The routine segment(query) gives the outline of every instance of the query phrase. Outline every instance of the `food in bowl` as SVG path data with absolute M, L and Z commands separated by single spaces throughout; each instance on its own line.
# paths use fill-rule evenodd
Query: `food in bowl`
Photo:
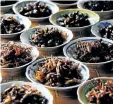
M 60 26 L 67 27 L 81 27 L 85 26 L 90 25 L 90 22 L 88 18 L 89 18 L 89 17 L 87 13 L 81 13 L 79 11 L 75 12 L 66 14 L 62 14 L 57 20 L 57 22 Z
M 0 62 L 1 60 L 0 65 L 1 66 L 4 68 L 9 68 L 18 67 L 26 64 L 27 63 L 32 61 L 31 50 L 31 48 L 27 48 L 26 46 L 26 48 L 22 46 L 15 42 L 11 41 L 12 42 L 9 42 L 5 44 L 1 44 L 1 57 Z
M 9 1 L 5 0 L 1 0 L 1 6 L 5 6 L 14 4 L 18 1 L 16 0 Z
M 113 40 L 113 25 L 109 23 L 107 23 L 107 26 L 105 26 L 99 29 L 99 34 L 100 32 L 101 37 L 107 38 Z
M 89 41 L 90 42 L 86 41 L 78 41 L 75 45 L 71 50 L 73 57 L 73 58 L 78 60 L 82 62 L 93 63 L 104 62 L 109 61 L 113 59 L 113 45 L 110 45 L 106 43 L 101 39 L 99 40 L 95 40 L 91 42 Z
M 31 3 L 33 2 L 30 3 L 27 3 L 25 6 L 20 8 L 19 13 L 22 15 L 29 17 L 46 17 L 51 15 L 52 13 L 52 12 L 48 5 L 45 3 L 41 1 L 38 1 L 36 2 Z
M 88 9 L 94 11 L 106 11 L 113 10 L 113 6 L 111 5 L 113 5 L 113 1 L 107 0 L 109 1 L 100 1 L 88 0 L 90 1 L 85 1 L 84 5 L 83 5 L 85 9 Z
M 42 96 L 40 92 L 34 88 L 33 88 L 29 85 L 20 85 L 22 86 L 18 85 L 13 85 L 8 88 L 2 93 L 1 94 L 1 102 L 4 104 L 47 104 L 48 100 L 43 96 Z
M 110 79 L 105 82 L 104 81 L 100 79 L 96 79 L 96 80 L 93 81 L 95 82 L 91 82 L 96 84 L 96 86 L 86 93 L 86 97 L 89 103 L 92 104 L 112 104 L 113 102 L 113 80 Z
M 80 84 L 82 81 L 83 75 L 82 77 L 81 70 L 79 67 L 79 64 L 64 58 L 58 59 L 60 58 L 54 57 L 50 57 L 52 58 L 46 58 L 48 59 L 44 61 L 39 63 L 38 67 L 37 68 L 36 74 L 35 75 L 35 79 L 36 79 L 40 82 L 47 86 L 56 87 L 65 87 L 72 86 L 78 84 Z
M 60 45 L 64 43 L 66 39 L 66 35 L 67 37 L 66 33 L 60 31 L 56 28 L 49 28 L 51 29 L 47 28 L 45 29 L 39 28 L 38 28 L 33 35 L 30 35 L 30 40 L 31 44 L 36 45 L 39 47 L 52 47 Z
M 15 18 L 11 16 L 7 16 L 9 17 L 2 18 L 1 23 L 1 34 L 9 34 L 16 33 L 21 31 L 25 28 L 24 24 L 22 24 Z

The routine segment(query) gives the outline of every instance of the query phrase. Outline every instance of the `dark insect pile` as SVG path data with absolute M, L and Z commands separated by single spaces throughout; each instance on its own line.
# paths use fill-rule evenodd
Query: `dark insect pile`
M 99 32 L 102 37 L 107 38 L 113 40 L 113 26 L 111 25 L 107 25 L 109 26 L 106 26 L 100 29 Z
M 99 1 L 90 0 L 92 1 L 88 1 L 84 3 L 84 8 L 94 11 L 104 11 L 113 10 L 113 1 L 109 0 L 105 1 L 106 0 L 102 1 L 97 0 Z
M 28 3 L 23 7 L 20 8 L 19 13 L 25 16 L 30 17 L 46 17 L 51 15 L 52 13 L 51 9 L 49 7 L 46 3 L 40 1 L 38 2 L 34 2 Z
M 24 85 L 22 86 L 12 86 L 6 89 L 1 95 L 1 100 L 2 104 L 47 104 L 48 100 L 44 97 L 43 97 L 39 91 L 35 89 L 31 88 L 32 87 L 28 85 Z
M 75 12 L 67 14 L 62 14 L 57 20 L 58 25 L 65 27 L 81 27 L 85 26 L 90 25 L 90 22 L 88 18 L 90 17 L 86 14 L 81 13 L 78 11 L 76 12 Z
M 67 36 L 66 33 L 62 32 L 61 33 L 58 29 L 54 28 L 50 28 L 52 29 L 46 28 L 48 29 L 37 29 L 34 34 L 30 36 L 30 41 L 33 45 L 37 45 L 39 47 L 52 47 L 57 46 L 63 44 L 66 40 Z
M 81 83 L 82 77 L 83 77 L 81 73 L 81 69 L 79 68 L 79 64 L 76 63 L 65 59 L 65 58 L 60 59 L 56 58 L 48 58 L 48 59 L 40 63 L 38 67 L 37 71 L 35 75 L 35 78 L 40 82 L 46 85 L 46 86 L 59 87 L 64 87 L 71 86 Z
M 74 58 L 80 61 L 84 62 L 93 63 L 104 62 L 109 61 L 113 59 L 113 45 L 109 45 L 103 41 L 101 40 L 94 40 L 96 41 L 89 42 L 85 41 L 87 42 L 83 41 L 78 41 L 72 49 L 71 52 L 72 50 L 72 54 L 73 58 Z
M 23 47 L 17 43 L 11 42 L 7 42 L 9 43 L 3 44 L 1 46 L 1 57 L 0 61 L 2 61 L 0 63 L 2 67 L 6 68 L 10 68 L 17 67 L 21 66 L 31 61 L 32 61 L 31 50 L 32 49 L 25 47 L 27 48 Z
M 88 92 L 86 95 L 86 97 L 88 100 L 90 104 L 113 104 L 113 80 L 109 80 L 104 83 L 104 81 L 99 79 L 100 80 L 96 80 L 92 83 L 94 84 L 95 82 L 96 86 L 89 91 Z
M 13 17 L 9 16 L 10 17 L 2 18 L 1 23 L 1 34 L 9 34 L 16 33 L 21 31 L 26 27 L 18 21 L 18 20 Z

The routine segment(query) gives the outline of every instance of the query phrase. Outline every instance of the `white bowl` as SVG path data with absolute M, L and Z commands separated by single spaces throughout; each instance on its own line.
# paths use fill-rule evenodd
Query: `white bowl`
M 2 14 L 7 13 L 11 13 L 12 12 L 12 8 L 14 4 L 12 4 L 10 5 L 0 6 L 0 11 Z M 15 0 L 18 2 L 20 0 Z M 11 1 L 6 1 L 9 2 Z M 3 0 L 1 0 L 1 1 L 2 1 Z M 1 4 L 1 3 L 0 2 L 0 4 Z
M 79 87 L 77 91 L 77 93 L 78 99 L 81 104 L 92 104 L 90 103 L 89 103 L 86 97 L 86 93 L 88 93 L 88 91 L 89 91 L 93 88 L 97 86 L 95 86 L 96 84 L 95 85 L 94 80 L 98 80 L 99 79 L 103 81 L 103 82 L 109 80 L 113 80 L 113 77 L 100 77 L 96 78 L 89 80 L 81 85 Z
M 48 7 L 49 5 L 50 10 L 51 8 L 52 14 L 58 12 L 59 10 L 58 6 L 55 4 L 49 1 L 43 0 L 44 1 L 40 0 L 36 0 L 32 1 L 22 1 L 18 2 L 13 6 L 13 10 L 15 14 L 19 15 L 24 16 L 19 13 L 20 8 L 25 6 L 25 4 L 38 1 L 41 1 L 47 4 Z M 40 22 L 41 22 L 48 19 L 50 17 L 48 16 L 46 17 L 36 17 L 38 18 L 32 17 L 28 17 L 31 21 Z M 26 17 L 25 15 L 24 17 Z
M 102 37 L 100 33 L 99 32 L 100 29 L 105 27 L 106 26 L 110 25 L 109 24 L 113 25 L 113 19 L 109 20 L 100 21 L 99 23 L 98 23 L 92 26 L 91 30 L 92 34 L 96 36 L 97 37 Z
M 47 89 L 56 90 L 63 90 L 61 91 L 66 90 L 67 90 L 71 89 L 76 88 L 81 84 L 88 80 L 89 78 L 89 69 L 84 65 L 78 61 L 70 60 L 73 61 L 76 63 L 79 63 L 79 68 L 81 69 L 81 73 L 83 76 L 82 83 L 67 87 L 53 87 L 47 86 L 41 83 L 34 78 L 37 67 L 38 64 L 46 60 L 46 58 L 42 58 L 42 59 L 37 60 L 27 67 L 26 74 L 26 76 L 31 82 L 43 85 L 43 86 L 49 88 Z M 60 59 L 64 58 L 68 59 L 69 58 L 63 57 L 57 57 Z
M 96 37 L 82 37 L 84 38 L 80 38 L 72 41 L 63 48 L 63 52 L 65 56 L 74 60 L 78 60 L 74 58 L 71 49 L 72 51 L 72 49 L 78 41 L 90 41 L 88 42 L 102 39 L 105 43 L 109 44 L 113 44 L 113 41 L 108 39 Z M 102 69 L 108 70 L 112 70 L 113 66 L 113 60 L 108 60 L 110 61 L 95 63 L 91 63 L 81 62 L 84 63 L 87 67 L 88 65 L 89 69 L 99 69 L 97 70 L 101 69 L 104 70 Z
M 81 13 L 88 14 L 90 23 L 91 23 L 91 25 L 80 27 L 65 27 L 71 30 L 72 32 L 73 30 L 74 35 L 76 38 L 85 36 L 89 36 L 90 34 L 90 32 L 91 26 L 100 21 L 98 20 L 100 19 L 98 15 L 97 13 L 96 15 L 96 13 L 89 10 L 83 9 L 64 9 L 66 10 L 62 10 L 56 13 L 51 15 L 49 19 L 50 21 L 53 25 L 57 25 L 58 27 L 59 23 L 58 25 L 57 20 L 60 16 L 61 17 L 62 14 L 67 14 L 79 11 Z
M 60 8 L 68 8 L 74 6 L 74 7 L 77 7 L 77 0 L 73 0 L 73 1 L 76 1 L 76 2 L 73 3 L 57 3 L 57 2 L 54 2 L 55 4 L 57 4 L 58 7 L 60 7 Z M 55 0 L 50 0 L 50 1 L 55 1 Z M 64 0 L 65 2 L 68 2 Z M 59 2 L 60 0 L 58 0 Z M 56 1 L 57 1 L 57 0 Z M 63 1 L 63 0 L 62 1 Z
M 93 11 L 99 15 L 101 20 L 112 19 L 113 17 L 113 10 L 108 10 L 110 11 Z M 77 5 L 77 7 L 81 9 L 86 9 L 84 7 L 84 3 L 87 1 L 92 1 L 90 0 L 78 0 Z M 100 0 L 98 0 L 98 1 L 99 1 Z
M 32 45 L 29 40 L 30 36 L 30 35 L 34 34 L 34 31 L 39 28 L 46 28 L 44 29 L 49 28 L 49 29 L 53 28 L 57 28 L 58 30 L 63 32 L 67 34 L 67 38 L 65 42 L 63 44 L 53 47 L 39 47 L 35 46 L 38 48 L 40 56 L 45 56 L 58 55 L 56 54 L 61 53 L 62 50 L 61 49 L 64 45 L 71 41 L 73 37 L 73 35 L 71 31 L 63 27 L 51 25 L 43 25 L 35 27 L 34 27 L 26 31 L 21 34 L 20 39 L 22 43 L 26 43 Z
M 30 28 L 31 24 L 31 22 L 28 18 L 16 15 L 17 14 L 5 14 L 1 17 L 5 18 L 9 17 L 13 17 L 14 18 L 20 22 L 20 24 L 23 24 L 25 28 L 21 31 L 16 33 L 8 34 L 0 34 L 1 38 L 14 38 L 20 35 L 21 33 Z
M 48 101 L 48 103 L 46 104 L 53 104 L 53 97 L 49 91 L 49 90 L 38 84 L 35 84 L 30 82 L 18 81 L 11 81 L 13 82 L 4 83 L 0 84 L 1 88 L 1 92 L 2 94 L 5 90 L 13 85 L 17 85 L 21 86 L 25 85 L 29 85 L 33 88 L 39 91 L 40 93 L 41 91 L 41 95 L 45 97 Z
M 1 65 L 0 67 L 3 80 L 4 78 L 8 78 L 9 75 L 10 77 L 13 76 L 18 76 L 24 73 L 27 66 L 33 62 L 38 58 L 39 54 L 38 50 L 36 50 L 38 49 L 34 47 L 27 44 L 17 43 L 19 44 L 23 47 L 31 48 L 31 51 L 32 61 L 30 61 L 30 62 L 18 67 L 8 68 L 3 68 Z M 4 42 L 4 44 L 5 44 L 5 43 Z

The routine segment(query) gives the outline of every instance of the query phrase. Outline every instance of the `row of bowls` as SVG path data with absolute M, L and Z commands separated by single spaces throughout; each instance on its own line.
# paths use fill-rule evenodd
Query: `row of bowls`
M 47 89 L 40 85 L 37 86 L 37 84 L 29 82 L 19 81 L 12 81 L 14 82 L 10 82 L 1 84 L 1 93 L 2 93 L 8 88 L 14 85 L 23 86 L 24 85 L 28 85 L 32 87 L 34 89 L 38 90 L 41 94 L 43 96 L 48 100 L 48 103 L 46 104 L 53 104 L 53 97 L 49 91 Z M 78 99 L 81 104 L 89 104 L 89 103 L 86 97 L 86 92 L 87 94 L 89 90 L 90 91 L 92 88 L 96 87 L 95 83 L 94 82 L 93 84 L 94 80 L 98 80 L 99 79 L 105 82 L 108 80 L 113 80 L 113 78 L 107 77 L 98 77 L 100 78 L 96 78 L 88 81 L 83 84 L 79 87 L 77 91 Z
M 91 11 L 84 9 L 72 9 L 60 10 L 62 11 L 57 12 L 57 11 L 58 10 L 54 7 L 55 10 L 57 10 L 55 12 L 53 12 L 54 14 L 52 14 L 49 18 L 49 20 L 51 24 L 59 26 L 58 22 L 57 24 L 57 20 L 62 14 L 66 14 L 75 12 L 79 11 L 79 12 L 84 14 L 88 14 L 89 18 L 88 18 L 90 22 L 90 25 L 81 27 L 65 27 L 70 30 L 74 33 L 75 38 L 76 37 L 78 37 L 89 36 L 90 34 L 90 30 L 92 25 L 97 24 L 95 23 L 99 22 L 100 18 L 99 18 L 98 14 L 95 13 Z M 4 18 L 8 16 L 12 16 L 17 19 L 20 23 L 24 24 L 25 28 L 24 30 L 18 33 L 8 34 L 1 34 L 1 37 L 6 38 L 11 38 L 15 37 L 24 31 L 28 29 L 31 25 L 31 21 L 37 20 L 34 22 L 44 21 L 45 18 L 47 19 L 48 17 L 40 18 L 31 19 L 33 18 L 29 17 L 29 19 L 24 16 L 21 16 L 19 13 L 15 12 L 17 14 L 13 15 L 15 14 L 7 14 L 3 15 Z
M 95 66 L 97 67 L 98 65 L 102 66 L 102 65 L 110 63 L 110 65 L 113 61 L 113 60 L 107 62 L 97 63 L 86 63 L 82 64 L 82 63 L 72 58 L 68 50 L 69 50 L 69 48 L 75 44 L 76 44 L 77 41 L 88 41 L 97 40 L 101 39 L 99 37 L 81 38 L 78 39 L 71 42 L 70 41 L 72 40 L 73 36 L 72 32 L 69 30 L 63 27 L 55 26 L 52 25 L 44 26 L 35 27 L 28 30 L 29 26 L 30 27 L 31 23 L 28 18 L 23 17 L 15 15 L 18 19 L 19 21 L 23 21 L 25 24 L 26 29 L 24 30 L 25 32 L 21 31 L 23 32 L 20 37 L 22 44 L 26 45 L 26 46 L 30 47 L 34 48 L 33 49 L 31 53 L 33 57 L 33 61 L 27 64 L 20 67 L 10 69 L 8 68 L 3 68 L 2 71 L 5 71 L 9 73 L 16 72 L 22 70 L 23 67 L 25 69 L 26 66 L 28 66 L 26 71 L 26 75 L 28 79 L 32 82 L 34 82 L 39 85 L 38 86 L 34 84 L 30 83 L 22 82 L 10 82 L 6 84 L 1 84 L 2 92 L 7 88 L 13 84 L 22 85 L 28 84 L 31 85 L 39 90 L 49 101 L 49 103 L 47 104 L 51 104 L 53 103 L 53 99 L 50 93 L 43 87 L 46 87 L 50 89 L 57 90 L 65 90 L 75 88 L 79 86 L 80 86 L 77 92 L 79 101 L 83 104 L 87 104 L 88 103 L 85 97 L 85 95 L 89 90 L 90 89 L 94 87 L 95 86 L 90 86 L 90 87 L 88 90 L 86 86 L 89 86 L 92 80 L 87 82 L 85 81 L 89 79 L 89 72 L 88 68 L 83 64 L 86 64 L 88 66 Z M 77 85 L 69 87 L 64 87 L 66 88 L 60 87 L 52 87 L 44 86 L 35 80 L 34 77 L 33 71 L 35 66 L 39 63 L 45 60 L 46 59 L 35 60 L 38 58 L 39 54 L 36 48 L 37 47 L 32 47 L 31 44 L 29 42 L 29 35 L 31 35 L 33 33 L 34 29 L 39 28 L 39 27 L 43 28 L 47 28 L 55 27 L 62 31 L 67 32 L 67 39 L 65 43 L 60 46 L 56 47 L 51 47 L 53 48 L 48 47 L 44 48 L 39 48 L 38 46 L 38 50 L 43 52 L 45 51 L 48 56 L 49 52 L 51 54 L 60 50 L 58 49 L 62 47 L 65 45 L 66 45 L 63 49 L 64 55 L 74 61 L 80 63 L 82 69 L 82 73 L 84 78 L 83 78 L 83 85 Z M 103 39 L 105 42 L 109 44 L 113 44 L 113 41 L 107 39 Z M 53 21 L 53 24 L 58 25 L 55 22 L 56 19 L 52 18 L 52 15 L 50 18 L 51 24 Z M 98 23 L 99 20 L 99 16 L 97 14 L 92 14 L 92 18 L 95 15 L 98 17 L 95 19 Z M 111 79 L 113 78 L 99 78 L 103 80 Z M 98 25 L 97 24 L 93 26 L 91 30 L 92 30 L 92 33 L 94 33 L 93 31 L 94 26 Z M 90 11 L 81 9 L 81 11 L 85 11 L 90 12 Z M 65 10 L 68 12 L 72 11 L 74 10 Z M 79 28 L 82 30 L 76 29 L 79 30 L 79 31 L 83 30 L 84 26 L 83 28 Z M 75 29 L 74 27 L 72 30 L 73 32 Z M 61 11 L 61 13 L 63 12 L 65 11 Z M 97 29 L 96 32 L 98 32 Z M 6 36 L 7 37 L 11 35 Z M 55 15 L 54 13 L 53 15 Z M 60 56 L 59 58 L 61 58 Z M 84 82 L 86 82 L 85 84 Z M 46 95 L 45 93 L 46 91 Z M 28 24 L 29 22 L 29 25 Z M 67 44 L 68 43 L 70 44 Z M 36 62 L 33 62 L 34 61 Z M 29 65 L 30 64 L 32 65 Z
M 60 3 L 56 2 L 53 0 L 42 0 L 44 1 L 49 4 L 50 4 L 50 8 L 54 10 L 53 11 L 59 10 L 58 9 L 55 4 L 56 4 L 61 8 L 67 8 L 73 6 L 75 6 L 76 8 L 76 6 L 81 9 L 86 9 L 84 7 L 84 3 L 88 1 L 91 1 L 89 0 L 76 0 L 78 1 L 75 0 L 75 2 L 66 4 L 64 3 Z M 100 14 L 98 15 L 102 18 L 100 19 L 111 19 L 113 16 L 112 17 L 113 10 L 108 10 L 110 11 L 93 11 L 96 12 L 98 14 Z M 12 5 L 5 6 L 1 6 L 1 12 L 4 13 L 11 11 L 12 7 L 13 7 L 13 3 Z M 17 8 L 18 10 L 19 6 L 23 6 L 23 2 L 24 3 L 26 2 L 23 0 L 21 2 L 16 4 L 13 9 L 14 11 L 18 13 Z M 56 9 L 56 10 L 53 8 L 55 5 Z M 51 1 L 55 3 L 50 3 Z M 19 1 L 21 0 L 16 0 Z

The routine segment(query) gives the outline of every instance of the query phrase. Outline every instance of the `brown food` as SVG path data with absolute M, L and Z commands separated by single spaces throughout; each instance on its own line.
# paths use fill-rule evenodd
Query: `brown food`
M 65 59 L 64 58 L 60 59 L 53 57 L 55 58 L 51 57 L 53 58 L 49 58 L 45 61 L 40 63 L 38 67 L 37 71 L 35 75 L 35 78 L 42 83 L 48 86 L 57 87 L 55 86 L 59 87 L 70 86 L 75 85 L 79 83 L 81 83 L 82 78 L 81 69 L 78 68 L 79 64 L 73 62 Z
M 9 34 L 16 33 L 21 31 L 25 28 L 24 24 L 21 24 L 16 18 L 9 16 L 6 18 L 2 18 L 1 23 L 1 34 Z
M 113 45 L 109 45 L 102 40 L 96 40 L 91 42 L 85 41 L 78 41 L 75 45 L 70 51 L 71 51 L 72 57 L 83 62 L 96 63 L 100 62 L 104 62 L 109 61 L 113 59 Z
M 100 80 L 95 80 L 94 83 L 96 83 L 96 87 L 93 88 L 89 91 L 88 92 L 86 95 L 87 100 L 88 98 L 89 103 L 94 104 L 113 104 L 113 80 L 109 80 L 105 82 L 104 81 L 99 79 Z
M 6 89 L 1 95 L 1 100 L 2 104 L 47 104 L 47 99 L 41 95 L 41 93 L 37 90 L 32 88 L 32 87 L 28 85 L 25 85 L 21 86 L 12 86 Z
M 66 33 L 62 32 L 61 33 L 58 29 L 54 28 L 49 28 L 51 29 L 48 28 L 46 29 L 37 29 L 34 34 L 30 36 L 30 41 L 33 45 L 37 45 L 39 47 L 52 47 L 57 46 L 62 44 L 66 41 L 67 35 Z
M 2 44 L 1 47 L 1 60 L 0 58 L 1 63 L 0 63 L 2 67 L 7 68 L 9 68 L 18 67 L 27 63 L 31 61 L 32 61 L 31 50 L 31 48 L 27 48 L 23 47 L 17 43 L 13 42 L 9 42 L 5 44 Z

